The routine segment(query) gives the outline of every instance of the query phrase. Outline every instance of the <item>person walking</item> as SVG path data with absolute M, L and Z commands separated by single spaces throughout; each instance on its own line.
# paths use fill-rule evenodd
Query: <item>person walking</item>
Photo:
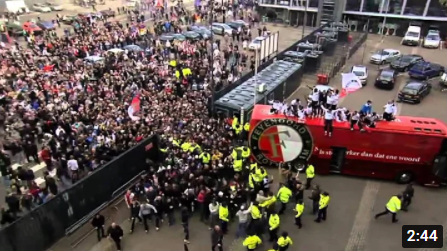
M 219 215 L 218 217 L 219 204 L 215 198 L 213 198 L 211 203 L 209 205 L 209 209 L 210 213 L 209 218 L 209 230 L 212 230 L 215 225 L 217 224 Z
M 130 233 L 133 233 L 135 224 L 135 220 L 138 219 L 141 224 L 142 222 L 142 218 L 140 216 L 140 206 L 138 201 L 133 201 L 130 207 L 131 215 L 131 221 L 132 219 Z
M 320 197 L 321 193 L 320 189 L 318 185 L 314 185 L 313 187 L 311 196 L 307 197 L 312 200 L 312 214 L 317 214 L 319 206 Z
M 295 210 L 296 213 L 295 218 L 295 225 L 297 225 L 300 230 L 302 228 L 301 217 L 304 211 L 304 204 L 302 200 L 299 200 L 296 205 Z
M 212 245 L 211 250 L 214 251 L 217 249 L 219 251 L 223 251 L 223 234 L 219 226 L 217 224 L 213 229 L 211 233 L 211 241 Z
M 281 201 L 281 208 L 279 212 L 279 215 L 282 215 L 286 209 L 286 208 L 291 196 L 292 196 L 292 192 L 284 183 L 281 188 L 279 190 L 277 194 L 277 198 Z
M 181 223 L 183 227 L 184 233 L 184 243 L 189 244 L 189 223 L 190 213 L 188 207 L 184 206 L 181 210 Z
M 105 217 L 100 214 L 96 214 L 94 218 L 93 218 L 91 222 L 92 226 L 96 229 L 97 233 L 97 237 L 98 241 L 102 241 L 100 240 L 104 237 L 106 237 L 105 234 L 104 227 L 105 221 Z
M 402 200 L 403 198 L 402 205 L 402 210 L 406 212 L 408 211 L 408 206 L 411 204 L 413 196 L 414 196 L 414 191 L 413 184 L 409 183 L 403 193 Z
M 310 188 L 311 187 L 311 183 L 312 181 L 315 177 L 315 169 L 313 165 L 311 164 L 310 163 L 307 167 L 305 173 L 306 171 L 306 190 Z
M 121 251 L 121 241 L 124 234 L 124 233 L 121 227 L 114 222 L 113 222 L 110 227 L 109 227 L 107 232 L 108 238 L 113 240 L 115 242 L 117 250 L 120 251 Z
M 278 232 L 280 223 L 280 219 L 279 215 L 275 212 L 272 212 L 269 218 L 269 238 L 269 242 L 273 242 L 278 240 Z
M 322 192 L 320 196 L 319 208 L 317 216 L 317 218 L 315 221 L 315 222 L 320 223 L 321 219 L 325 221 L 327 217 L 327 209 L 330 199 L 330 197 L 328 193 L 326 192 Z
M 219 208 L 219 217 L 221 229 L 223 234 L 226 234 L 228 230 L 229 214 L 228 206 L 227 205 L 226 201 L 224 201 Z
M 148 202 L 146 202 L 142 204 L 141 203 L 140 208 L 139 214 L 141 217 L 144 225 L 145 231 L 147 234 L 149 229 L 147 222 L 149 218 L 149 221 L 152 213 L 153 212 L 157 214 L 158 212 L 156 208 Z
M 262 240 L 256 235 L 254 233 L 250 233 L 248 237 L 244 239 L 243 246 L 247 248 L 247 251 L 251 251 L 255 250 L 258 246 L 262 244 Z
M 390 200 L 388 202 L 385 207 L 385 211 L 375 215 L 375 219 L 387 214 L 392 214 L 392 222 L 394 223 L 398 222 L 397 216 L 397 212 L 401 209 L 401 204 L 402 196 L 400 195 L 394 195 L 396 196 L 392 196 Z
M 251 208 L 245 209 L 245 207 L 243 204 L 240 208 L 240 210 L 236 213 L 236 217 L 237 215 L 239 219 L 239 222 L 236 234 L 236 238 L 241 238 L 245 237 L 246 233 L 248 218 L 248 217 L 249 212 L 250 214 Z
M 293 243 L 292 239 L 288 236 L 288 232 L 283 232 L 277 242 L 278 247 L 278 251 L 285 251 L 290 247 L 288 246 L 293 245 Z

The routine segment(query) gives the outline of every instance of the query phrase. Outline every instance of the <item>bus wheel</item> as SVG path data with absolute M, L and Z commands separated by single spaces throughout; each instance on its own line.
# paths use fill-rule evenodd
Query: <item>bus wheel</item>
M 413 180 L 414 174 L 408 171 L 402 171 L 404 172 L 400 172 L 396 177 L 396 179 L 397 183 L 402 184 L 406 184 L 410 183 Z

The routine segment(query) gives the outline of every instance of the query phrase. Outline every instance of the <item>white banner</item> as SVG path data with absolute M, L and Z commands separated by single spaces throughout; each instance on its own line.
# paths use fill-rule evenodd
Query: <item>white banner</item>
M 357 90 L 362 88 L 362 84 L 360 79 L 353 73 L 342 73 L 342 88 L 348 93 L 357 91 Z

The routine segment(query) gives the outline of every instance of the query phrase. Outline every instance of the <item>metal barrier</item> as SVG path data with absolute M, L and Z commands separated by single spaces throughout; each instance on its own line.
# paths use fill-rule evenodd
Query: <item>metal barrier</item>
M 0 230 L 0 246 L 2 251 L 26 251 L 33 250 L 38 251 L 47 249 L 66 234 L 70 234 L 90 216 L 95 212 L 102 208 L 118 194 L 128 182 L 147 168 L 146 159 L 148 158 L 155 162 L 159 161 L 160 155 L 158 144 L 158 136 L 154 135 L 135 146 L 111 161 L 104 166 L 63 192 L 59 194 L 49 201 L 33 210 L 29 213 L 12 224 Z

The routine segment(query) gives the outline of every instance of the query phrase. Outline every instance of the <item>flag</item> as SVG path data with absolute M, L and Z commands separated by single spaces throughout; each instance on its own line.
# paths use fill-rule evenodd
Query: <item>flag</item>
M 350 93 L 354 92 L 362 88 L 362 84 L 360 79 L 353 73 L 342 73 L 342 91 L 340 95 L 340 97 L 343 97 Z
M 43 68 L 43 69 L 45 72 L 49 72 L 53 70 L 55 66 L 54 64 L 52 65 L 45 65 Z
M 140 118 L 134 115 L 140 111 L 140 99 L 139 95 L 136 95 L 132 100 L 132 101 L 128 109 L 128 113 L 130 118 L 135 121 L 139 120 Z

